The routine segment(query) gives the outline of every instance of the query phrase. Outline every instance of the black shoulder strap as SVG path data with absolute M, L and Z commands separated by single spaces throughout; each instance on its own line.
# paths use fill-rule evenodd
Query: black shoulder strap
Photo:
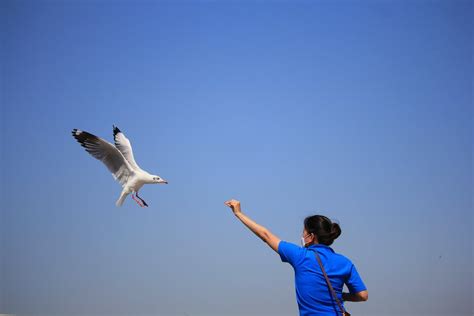
M 334 299 L 338 305 L 341 311 L 342 315 L 344 315 L 344 309 L 341 303 L 337 297 L 336 293 L 333 288 L 331 283 L 326 273 L 320 258 L 318 253 L 316 249 L 315 250 L 315 255 L 318 262 L 325 278 L 326 280 L 326 282 Z

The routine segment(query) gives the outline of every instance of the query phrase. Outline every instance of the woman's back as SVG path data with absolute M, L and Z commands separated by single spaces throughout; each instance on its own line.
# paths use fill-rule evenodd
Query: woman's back
M 344 284 L 346 284 L 351 293 L 367 290 L 355 267 L 349 259 L 342 255 L 335 253 L 331 247 L 320 244 L 315 244 L 308 247 L 300 247 L 294 244 L 283 241 L 281 241 L 278 248 L 278 252 L 283 262 L 287 262 L 291 264 L 295 272 L 295 286 L 296 294 L 300 315 L 340 315 L 339 307 L 332 297 L 327 284 L 315 256 L 315 251 L 317 251 L 333 287 L 337 294 L 339 301 L 342 302 L 342 292 Z

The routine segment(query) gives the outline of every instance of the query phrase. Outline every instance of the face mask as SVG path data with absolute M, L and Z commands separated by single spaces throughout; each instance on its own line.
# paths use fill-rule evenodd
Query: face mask
M 304 247 L 305 247 L 307 243 L 305 242 L 305 238 L 312 235 L 313 234 L 308 234 L 302 237 L 301 238 L 301 246 Z
M 305 238 L 303 237 L 301 237 L 301 246 L 304 247 L 305 247 L 306 242 L 305 244 Z

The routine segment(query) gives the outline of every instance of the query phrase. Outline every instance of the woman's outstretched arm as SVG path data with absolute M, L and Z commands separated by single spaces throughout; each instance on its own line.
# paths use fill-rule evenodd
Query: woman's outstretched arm
M 269 231 L 268 229 L 258 224 L 251 219 L 243 213 L 241 211 L 240 202 L 232 199 L 224 203 L 231 208 L 235 216 L 246 226 L 266 243 L 276 252 L 278 252 L 278 246 L 280 242 L 280 239 Z

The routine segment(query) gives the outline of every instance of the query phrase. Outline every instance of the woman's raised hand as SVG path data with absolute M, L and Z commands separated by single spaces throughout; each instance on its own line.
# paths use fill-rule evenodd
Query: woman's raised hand
M 238 200 L 233 199 L 226 201 L 225 204 L 226 205 L 230 207 L 235 215 L 242 212 L 241 211 L 240 202 Z

